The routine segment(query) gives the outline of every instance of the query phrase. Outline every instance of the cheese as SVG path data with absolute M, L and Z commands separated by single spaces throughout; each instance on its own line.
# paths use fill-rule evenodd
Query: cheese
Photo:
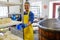
M 1 20 L 3 20 L 3 23 L 10 23 L 11 21 L 11 19 L 9 18 L 5 18 Z
M 4 24 L 12 22 L 11 21 L 11 19 L 9 18 L 2 18 L 4 19 L 0 19 L 0 24 Z
M 0 24 L 2 24 L 2 19 L 0 19 Z
M 4 36 L 2 36 L 1 35 L 0 40 L 18 40 L 19 39 L 20 40 L 19 37 L 16 36 L 10 33 L 12 32 L 9 31 L 5 33 Z

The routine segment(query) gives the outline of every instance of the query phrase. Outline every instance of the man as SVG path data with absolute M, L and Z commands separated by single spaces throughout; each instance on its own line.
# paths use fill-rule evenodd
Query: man
M 30 3 L 29 2 L 25 2 L 24 6 L 25 10 L 24 15 L 24 24 L 28 26 L 24 27 L 23 25 L 24 31 L 24 40 L 34 40 L 33 29 L 32 25 L 34 18 L 34 14 L 29 10 L 30 8 Z M 17 19 L 20 20 L 21 20 L 21 18 Z
M 34 38 L 33 35 L 34 37 L 33 33 L 33 29 L 32 25 L 34 18 L 34 14 L 29 10 L 30 6 L 30 3 L 29 2 L 25 2 L 24 7 L 25 7 L 24 18 L 24 24 L 25 24 L 29 25 L 25 28 L 24 29 L 24 40 L 34 40 Z

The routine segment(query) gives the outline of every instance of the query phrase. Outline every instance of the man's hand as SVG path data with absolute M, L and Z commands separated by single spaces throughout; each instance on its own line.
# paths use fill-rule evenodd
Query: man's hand
M 31 22 L 28 22 L 27 26 L 28 24 L 28 26 L 31 25 Z

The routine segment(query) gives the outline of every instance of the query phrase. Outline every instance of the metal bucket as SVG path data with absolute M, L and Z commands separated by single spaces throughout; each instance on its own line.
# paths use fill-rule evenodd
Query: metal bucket
M 60 21 L 56 19 L 47 19 L 45 20 L 40 22 L 39 25 L 40 25 L 39 28 L 39 40 L 60 40 Z

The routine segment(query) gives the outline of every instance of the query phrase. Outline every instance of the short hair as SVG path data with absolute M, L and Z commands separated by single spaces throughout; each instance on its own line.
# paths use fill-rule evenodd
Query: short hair
M 26 1 L 25 4 L 29 4 L 30 6 L 30 3 Z

